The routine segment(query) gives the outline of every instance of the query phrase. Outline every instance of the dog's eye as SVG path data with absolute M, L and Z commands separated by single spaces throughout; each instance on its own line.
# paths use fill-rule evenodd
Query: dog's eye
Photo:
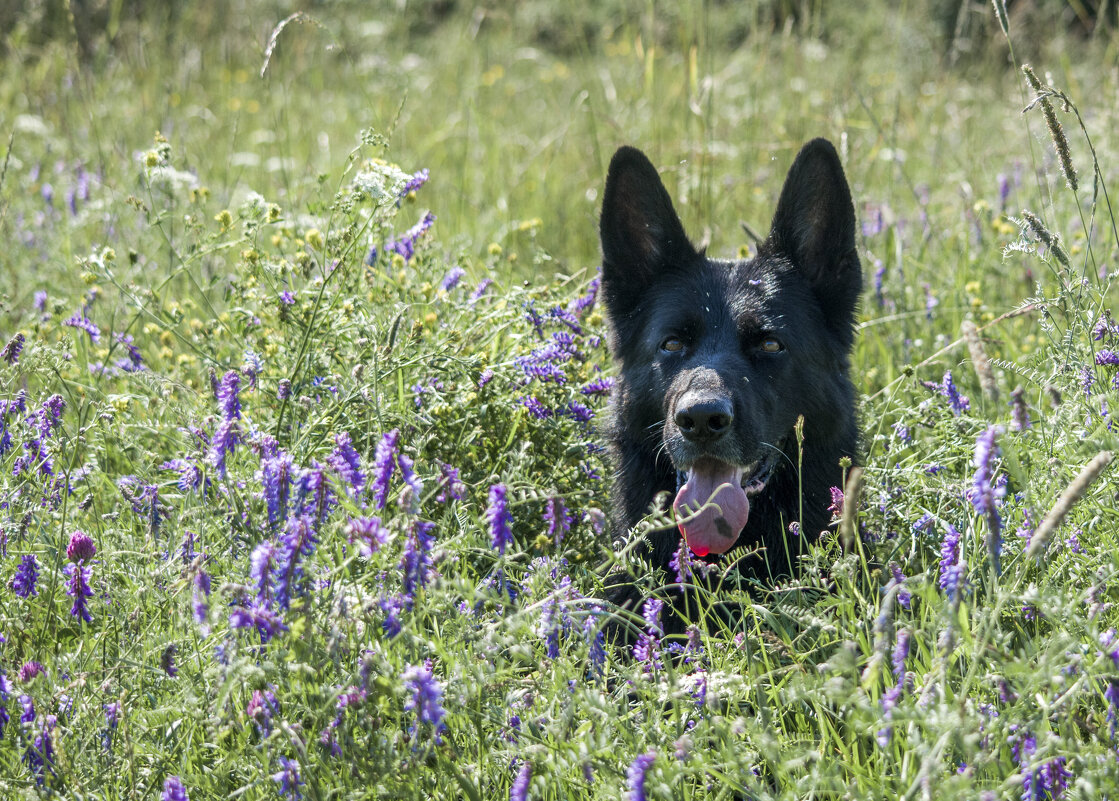
M 684 349 L 684 343 L 679 338 L 669 337 L 661 345 L 661 350 L 671 353 L 675 353 Z
M 761 341 L 761 350 L 766 353 L 777 353 L 785 349 L 781 341 L 774 337 L 767 337 Z

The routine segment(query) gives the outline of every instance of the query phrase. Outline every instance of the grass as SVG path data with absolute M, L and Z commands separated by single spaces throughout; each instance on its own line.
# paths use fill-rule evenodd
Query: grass
M 0 185 L 0 226 L 8 243 L 0 287 L 0 562 L 0 785 L 6 797 L 174 798 L 180 783 L 190 798 L 616 798 L 1109 798 L 1117 794 L 1116 505 L 1111 471 L 1076 481 L 1098 453 L 1112 451 L 1118 331 L 1109 316 L 1117 241 L 1108 192 L 1114 182 L 1112 41 L 1062 40 L 1030 55 L 1078 171 L 1079 190 L 1068 189 L 1040 105 L 1020 74 L 992 15 L 982 48 L 952 66 L 924 3 L 857 17 L 835 8 L 758 4 L 753 13 L 701 2 L 665 8 L 443 10 L 440 5 L 324 6 L 279 28 L 286 5 L 192 6 L 173 23 L 142 14 L 80 54 L 64 33 L 42 42 L 29 24 L 12 28 L 0 88 L 0 129 L 9 139 Z M 610 470 L 598 445 L 610 367 L 595 297 L 596 221 L 605 164 L 616 144 L 639 143 L 660 166 L 690 231 L 720 256 L 748 251 L 768 223 L 783 172 L 802 141 L 819 134 L 837 141 L 857 200 L 867 281 L 854 360 L 865 440 L 863 492 L 845 501 L 859 534 L 854 552 L 827 533 L 792 580 L 725 589 L 717 596 L 745 602 L 742 620 L 663 641 L 647 628 L 653 660 L 603 644 L 602 574 L 617 559 L 603 530 Z M 673 578 L 644 571 L 650 595 L 670 598 Z M 1067 518 L 1041 523 L 1064 492 Z

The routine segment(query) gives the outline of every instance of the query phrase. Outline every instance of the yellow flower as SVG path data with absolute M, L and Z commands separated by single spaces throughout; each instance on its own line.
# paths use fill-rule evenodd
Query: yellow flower
M 233 222 L 231 213 L 228 209 L 224 209 L 214 217 L 215 221 L 218 222 L 223 231 L 227 230 L 231 227 Z
M 322 248 L 324 244 L 324 240 L 322 232 L 316 228 L 310 228 L 304 235 L 305 240 L 310 247 L 317 250 Z
M 493 242 L 488 247 L 488 251 L 489 255 L 493 256 L 497 256 L 502 254 L 503 250 L 500 244 Z

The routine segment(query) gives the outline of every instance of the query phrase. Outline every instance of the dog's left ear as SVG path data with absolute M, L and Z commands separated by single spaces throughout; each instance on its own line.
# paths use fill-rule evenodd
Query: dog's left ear
M 849 187 L 838 156 L 832 144 L 824 139 L 815 139 L 804 146 L 789 170 L 774 217 L 771 231 L 763 249 L 768 253 L 785 256 L 808 278 L 819 301 L 829 327 L 849 345 L 852 341 L 855 310 L 862 287 L 862 275 L 855 242 L 855 215 Z

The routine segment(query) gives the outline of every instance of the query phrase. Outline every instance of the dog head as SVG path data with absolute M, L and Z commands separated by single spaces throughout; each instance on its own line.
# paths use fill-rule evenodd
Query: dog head
M 788 173 L 768 235 L 752 260 L 712 260 L 691 245 L 656 169 L 640 151 L 625 146 L 616 153 L 608 170 L 600 228 L 603 257 L 603 294 L 609 322 L 611 351 L 621 371 L 614 403 L 628 431 L 654 432 L 656 460 L 668 460 L 681 477 L 674 505 L 685 537 L 696 554 L 722 553 L 734 546 L 750 514 L 750 497 L 763 490 L 772 472 L 796 461 L 787 451 L 797 417 L 805 417 L 804 439 L 835 437 L 834 393 L 843 392 L 862 277 L 855 242 L 855 216 L 848 185 L 835 150 L 828 141 L 817 138 L 800 151 Z

